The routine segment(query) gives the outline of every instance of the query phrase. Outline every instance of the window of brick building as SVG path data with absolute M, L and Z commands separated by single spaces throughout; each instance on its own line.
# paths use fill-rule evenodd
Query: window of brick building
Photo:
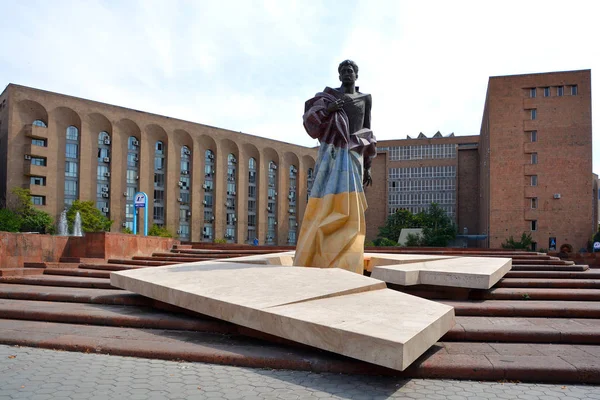
M 578 93 L 578 89 L 577 85 L 572 85 L 571 88 L 571 95 L 577 95 Z
M 530 91 L 530 98 L 535 98 L 536 96 L 536 88 L 531 88 Z
M 531 220 L 530 222 L 531 226 L 529 227 L 531 227 L 531 231 L 536 231 L 537 229 L 537 220 Z
M 532 198 L 531 199 L 531 208 L 533 209 L 537 209 L 538 207 L 538 198 L 536 197 Z
M 536 120 L 537 118 L 537 111 L 536 109 L 532 109 L 530 110 L 531 116 L 531 120 Z
M 44 196 L 37 196 L 33 195 L 32 197 L 31 195 L 31 200 L 34 205 L 45 205 L 46 203 L 46 197 Z
M 538 184 L 538 179 L 537 175 L 533 175 L 529 178 L 531 178 L 531 186 L 537 186 Z
M 530 141 L 533 142 L 537 142 L 537 131 L 531 131 L 530 134 Z
M 542 88 L 544 89 L 544 97 L 549 97 L 550 95 L 550 89 L 551 88 L 547 87 Z
M 563 96 L 564 92 L 564 87 L 562 86 L 558 86 L 557 89 L 557 96 Z
M 536 153 L 531 153 L 531 164 L 537 164 L 538 162 L 538 154 Z

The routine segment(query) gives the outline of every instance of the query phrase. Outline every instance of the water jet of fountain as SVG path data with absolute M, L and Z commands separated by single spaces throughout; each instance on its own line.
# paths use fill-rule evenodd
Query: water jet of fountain
M 63 236 L 68 236 L 68 231 L 67 216 L 66 218 L 67 211 L 63 210 L 60 215 L 58 225 L 58 235 Z
M 83 236 L 82 229 L 82 222 L 81 217 L 79 211 L 76 212 L 76 214 L 73 229 L 73 236 Z

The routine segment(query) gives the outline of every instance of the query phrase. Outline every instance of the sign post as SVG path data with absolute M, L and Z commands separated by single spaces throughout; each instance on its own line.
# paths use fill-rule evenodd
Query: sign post
M 134 211 L 133 230 L 133 234 L 136 235 L 137 233 L 137 226 L 138 208 L 144 208 L 144 236 L 147 236 L 148 232 L 148 206 L 147 208 L 148 197 L 145 192 L 137 192 L 134 197 Z

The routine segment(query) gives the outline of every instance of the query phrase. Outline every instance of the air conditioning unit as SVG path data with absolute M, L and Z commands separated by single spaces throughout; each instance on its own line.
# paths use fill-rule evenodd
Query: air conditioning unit
M 295 210 L 293 209 L 289 209 L 289 214 L 294 214 L 295 212 Z
M 238 163 L 237 162 L 237 161 L 234 157 L 232 160 L 231 158 L 231 163 L 234 164 Z
M 214 154 L 209 154 L 209 159 L 214 159 Z
M 191 216 L 191 211 L 187 211 L 186 214 L 187 216 Z
M 179 180 L 178 185 L 179 187 L 183 187 L 184 185 L 184 183 L 180 181 Z
M 202 188 L 203 186 L 203 189 L 207 190 L 205 189 L 208 189 L 208 185 L 206 184 L 207 183 L 203 184 Z
M 293 168 L 292 171 L 293 173 L 297 173 L 297 169 L 295 168 Z
M 179 197 L 178 200 L 178 202 L 181 202 L 179 203 L 183 202 L 183 198 Z
M 181 234 L 183 232 L 181 230 L 177 230 L 177 234 Z
M 237 222 L 237 218 L 235 217 L 233 217 L 233 222 L 236 223 Z
M 298 223 L 295 223 L 295 227 L 298 227 Z
M 106 145 L 110 145 L 111 141 L 110 143 L 110 139 L 104 139 L 104 144 Z
M 189 171 L 187 170 L 183 170 L 180 172 L 184 175 L 188 175 L 189 173 Z
M 139 180 L 140 176 L 139 178 L 139 175 L 136 175 L 136 178 L 134 179 Z
M 231 192 L 232 197 L 233 196 L 236 196 L 236 192 L 234 191 L 235 192 Z
M 108 163 L 110 162 L 110 158 L 108 157 L 104 157 L 103 160 L 103 162 Z
M 279 194 L 276 192 L 275 191 L 274 196 L 277 196 Z
M 555 199 L 559 199 L 561 198 L 561 194 L 559 193 L 557 193 L 553 195 L 554 200 Z
M 102 193 L 102 197 L 104 198 L 108 198 L 109 196 L 109 194 L 107 193 Z
M 139 157 L 134 157 L 134 162 L 138 162 L 139 161 Z
M 133 141 L 132 139 L 132 145 L 137 146 L 139 146 L 139 141 L 138 141 L 134 139 Z
M 123 192 L 123 196 L 126 197 L 128 196 L 128 193 L 127 192 Z
M 207 201 L 205 199 L 203 202 L 203 205 L 207 205 Z
M 214 221 L 215 219 L 215 217 L 213 216 L 211 216 L 211 221 Z
M 107 207 L 103 207 L 102 210 L 103 213 L 107 213 L 109 212 L 109 208 Z
M 105 172 L 104 175 L 106 177 L 110 177 L 110 172 Z
M 122 227 L 126 227 L 127 225 L 126 221 L 125 223 L 124 221 L 122 224 Z
M 274 225 L 277 225 L 277 221 L 274 221 Z
M 31 160 L 31 155 L 26 154 L 25 157 L 24 155 L 25 160 Z
M 191 154 L 190 150 L 186 149 L 184 149 L 184 155 L 189 155 Z
M 108 186 L 103 186 L 102 188 L 102 192 L 108 192 L 109 190 Z

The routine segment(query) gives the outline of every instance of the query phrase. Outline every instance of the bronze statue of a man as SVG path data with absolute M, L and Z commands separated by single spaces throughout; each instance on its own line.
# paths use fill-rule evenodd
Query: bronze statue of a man
M 345 60 L 338 66 L 339 78 L 342 84 L 339 88 L 326 87 L 323 91 L 318 93 L 305 103 L 304 126 L 310 136 L 319 140 L 320 144 L 315 170 L 315 176 L 298 241 L 294 265 L 325 268 L 338 267 L 362 274 L 364 266 L 365 212 L 367 206 L 363 188 L 372 182 L 370 168 L 372 159 L 376 154 L 376 140 L 370 128 L 372 95 L 361 93 L 355 85 L 358 75 L 358 66 L 352 60 Z

